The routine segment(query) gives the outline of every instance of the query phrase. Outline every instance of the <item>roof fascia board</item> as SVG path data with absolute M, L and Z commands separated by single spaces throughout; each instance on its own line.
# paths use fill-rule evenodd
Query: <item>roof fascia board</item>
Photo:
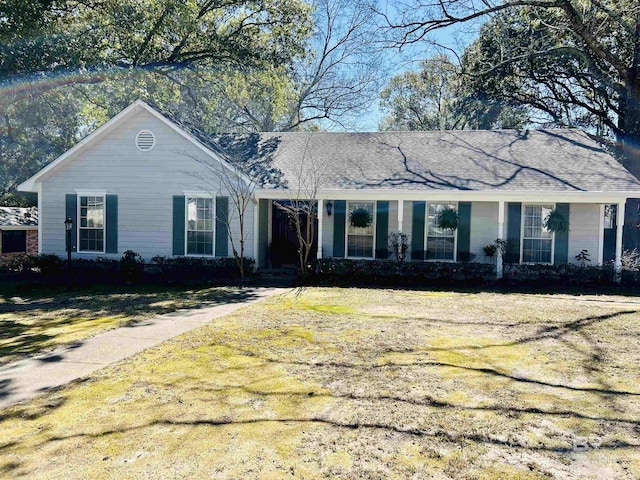
M 640 191 L 600 192 L 562 192 L 528 191 L 468 191 L 446 190 L 411 190 L 413 191 L 386 189 L 328 189 L 317 192 L 316 199 L 373 200 L 464 200 L 497 202 L 501 201 L 524 202 L 538 201 L 555 202 L 588 203 L 617 203 L 628 198 L 640 198 Z M 285 189 L 260 189 L 255 192 L 256 198 L 269 199 L 276 199 L 291 198 L 292 192 Z

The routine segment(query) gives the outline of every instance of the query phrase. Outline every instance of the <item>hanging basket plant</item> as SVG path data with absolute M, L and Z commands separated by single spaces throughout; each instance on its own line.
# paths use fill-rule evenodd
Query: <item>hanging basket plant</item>
M 372 214 L 369 210 L 365 208 L 360 207 L 352 210 L 349 215 L 349 220 L 352 227 L 359 228 L 366 228 L 370 226 L 373 222 Z
M 447 230 L 456 230 L 460 222 L 460 218 L 457 211 L 455 209 L 448 207 L 442 209 L 438 215 L 437 220 L 437 224 L 439 228 Z
M 548 214 L 544 220 L 544 228 L 552 232 L 565 233 L 569 231 L 569 221 L 567 217 L 561 212 L 554 209 Z

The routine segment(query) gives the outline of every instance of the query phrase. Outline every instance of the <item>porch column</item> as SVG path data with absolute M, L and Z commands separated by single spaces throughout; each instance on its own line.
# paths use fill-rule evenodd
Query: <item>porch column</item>
M 402 199 L 398 200 L 398 232 L 402 233 L 403 229 L 403 225 L 404 207 L 404 202 Z
M 623 229 L 624 225 L 626 200 L 617 204 L 616 221 L 616 245 L 615 250 L 614 273 L 614 282 L 621 282 L 622 259 L 621 261 L 622 253 Z
M 498 201 L 498 235 L 497 239 L 504 240 L 504 229 L 505 207 L 505 201 Z M 500 280 L 503 276 L 503 257 L 501 252 L 499 249 L 496 261 L 496 278 Z
M 253 202 L 253 256 L 255 260 L 255 268 L 258 269 L 260 261 L 259 254 L 259 210 L 259 200 L 254 197 Z
M 598 250 L 597 265 L 603 265 L 604 255 L 604 226 L 605 208 L 605 204 L 599 204 L 599 214 L 600 218 L 599 219 L 598 246 Z
M 323 241 L 323 223 L 324 203 L 324 199 L 319 199 L 317 205 L 318 226 L 317 239 L 317 259 L 322 259 L 323 257 L 322 249 Z

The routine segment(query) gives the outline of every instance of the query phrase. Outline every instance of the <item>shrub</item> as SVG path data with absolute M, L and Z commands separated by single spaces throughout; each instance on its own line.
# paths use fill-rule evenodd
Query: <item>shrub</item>
M 226 281 L 239 279 L 240 277 L 237 265 L 233 257 L 204 258 L 188 257 L 171 257 L 157 256 L 152 258 L 147 267 L 147 277 L 156 277 L 160 276 L 159 280 L 168 284 L 191 282 L 222 283 Z M 245 258 L 244 263 L 247 271 L 252 270 L 255 264 L 255 260 L 251 258 Z
M 405 262 L 400 269 L 397 262 L 388 260 L 356 260 L 333 258 L 319 260 L 315 262 L 313 272 L 308 281 L 312 284 L 345 285 L 405 286 L 434 286 L 459 285 L 478 285 L 492 281 L 495 277 L 494 266 L 489 264 L 471 263 L 436 262 Z
M 121 276 L 125 283 L 129 284 L 139 282 L 144 274 L 144 261 L 139 254 L 131 250 L 126 250 L 119 262 L 119 268 Z
M 610 266 L 580 266 L 569 264 L 554 265 L 536 264 L 511 264 L 504 266 L 503 275 L 503 282 L 509 285 L 527 285 L 536 287 L 559 286 L 605 286 L 613 283 L 613 268 Z

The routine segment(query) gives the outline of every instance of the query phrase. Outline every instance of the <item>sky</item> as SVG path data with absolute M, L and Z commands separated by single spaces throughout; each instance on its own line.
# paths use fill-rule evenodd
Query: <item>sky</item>
M 405 71 L 419 69 L 419 63 L 424 59 L 441 51 L 435 44 L 451 51 L 451 57 L 455 54 L 461 55 L 465 47 L 475 39 L 479 28 L 479 24 L 453 28 L 446 28 L 430 33 L 426 40 L 406 46 L 401 49 L 389 49 L 388 54 L 384 56 L 386 64 L 381 69 L 382 80 L 385 85 L 392 76 L 400 74 Z M 357 125 L 357 129 L 363 131 L 377 131 L 383 115 L 379 107 L 379 102 L 377 98 L 368 112 Z M 378 8 L 393 19 L 399 2 L 393 0 L 380 0 Z

